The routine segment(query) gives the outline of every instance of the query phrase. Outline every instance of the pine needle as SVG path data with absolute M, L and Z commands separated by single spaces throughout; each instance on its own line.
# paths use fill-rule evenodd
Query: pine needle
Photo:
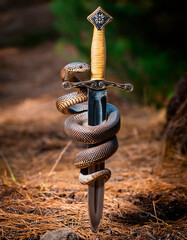
M 48 176 L 51 176 L 59 162 L 64 154 L 66 152 L 68 148 L 72 143 L 72 141 L 69 141 L 66 145 L 62 150 L 55 162 L 52 168 L 48 174 Z
M 17 182 L 12 170 L 8 162 L 8 160 L 7 160 L 2 152 L 0 152 L 1 157 L 3 160 L 8 170 L 10 175 L 13 182 L 19 185 L 19 183 Z

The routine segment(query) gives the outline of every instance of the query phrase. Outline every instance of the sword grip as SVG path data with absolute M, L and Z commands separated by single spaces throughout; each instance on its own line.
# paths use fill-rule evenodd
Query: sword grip
M 91 48 L 91 74 L 92 72 L 91 80 L 104 80 L 105 78 L 106 57 L 106 51 L 105 32 L 105 28 L 104 28 L 101 30 L 99 30 L 94 26 L 93 36 Z

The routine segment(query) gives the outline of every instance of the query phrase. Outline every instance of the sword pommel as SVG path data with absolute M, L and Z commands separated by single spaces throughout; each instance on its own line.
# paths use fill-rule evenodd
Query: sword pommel
M 90 21 L 94 26 L 93 36 L 91 50 L 91 74 L 92 72 L 91 80 L 104 80 L 105 78 L 106 55 L 106 51 L 105 32 L 105 27 L 113 18 L 100 7 L 98 7 L 94 12 L 87 17 L 88 21 Z

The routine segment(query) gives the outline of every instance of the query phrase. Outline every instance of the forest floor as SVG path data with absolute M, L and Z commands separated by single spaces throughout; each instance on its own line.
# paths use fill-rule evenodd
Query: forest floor
M 187 239 L 187 204 L 186 197 L 187 191 L 185 158 L 176 155 L 170 159 L 163 159 L 164 144 L 163 131 L 165 120 L 165 110 L 157 111 L 153 108 L 129 104 L 117 91 L 110 91 L 109 101 L 118 107 L 121 115 L 121 128 L 118 134 L 119 146 L 117 153 L 106 162 L 106 166 L 112 171 L 111 179 L 105 184 L 105 196 L 103 220 L 98 233 L 94 234 L 90 229 L 87 207 L 87 187 L 80 184 L 78 178 L 79 170 L 74 167 L 73 162 L 75 158 L 75 154 L 86 147 L 72 141 L 64 134 L 63 125 L 66 117 L 58 112 L 55 105 L 56 98 L 66 93 L 61 88 L 59 73 L 61 69 L 67 62 L 55 52 L 54 43 L 49 42 L 29 49 L 17 48 L 0 49 L 0 97 L 1 101 L 0 108 L 0 201 L 0 239 L 39 239 L 46 231 L 68 228 L 74 231 L 84 239 L 151 239 L 155 240 L 162 239 Z

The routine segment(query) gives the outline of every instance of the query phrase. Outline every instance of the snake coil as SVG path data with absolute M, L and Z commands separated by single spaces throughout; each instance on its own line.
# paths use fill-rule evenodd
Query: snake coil
M 89 144 L 93 147 L 83 150 L 76 155 L 76 159 L 74 163 L 76 167 L 81 169 L 79 176 L 79 181 L 83 184 L 89 184 L 101 178 L 105 177 L 105 182 L 109 180 L 111 174 L 110 170 L 106 168 L 90 174 L 85 174 L 84 169 L 101 163 L 108 159 L 112 155 L 117 151 L 118 145 L 117 139 L 115 135 L 119 131 L 120 125 L 120 118 L 119 113 L 116 107 L 111 104 L 107 103 L 107 120 L 103 121 L 101 125 L 95 126 L 89 126 L 87 122 L 88 122 L 87 104 L 81 104 L 88 100 L 87 88 L 79 88 L 78 91 L 72 92 L 66 95 L 59 97 L 56 101 L 56 106 L 58 110 L 62 113 L 67 114 L 71 114 L 65 121 L 65 127 L 64 127 L 66 134 L 74 140 L 85 144 Z M 90 67 L 88 64 L 75 62 L 67 65 L 61 70 L 60 76 L 63 82 L 66 81 L 80 81 L 77 77 L 73 76 L 77 73 L 89 71 Z

